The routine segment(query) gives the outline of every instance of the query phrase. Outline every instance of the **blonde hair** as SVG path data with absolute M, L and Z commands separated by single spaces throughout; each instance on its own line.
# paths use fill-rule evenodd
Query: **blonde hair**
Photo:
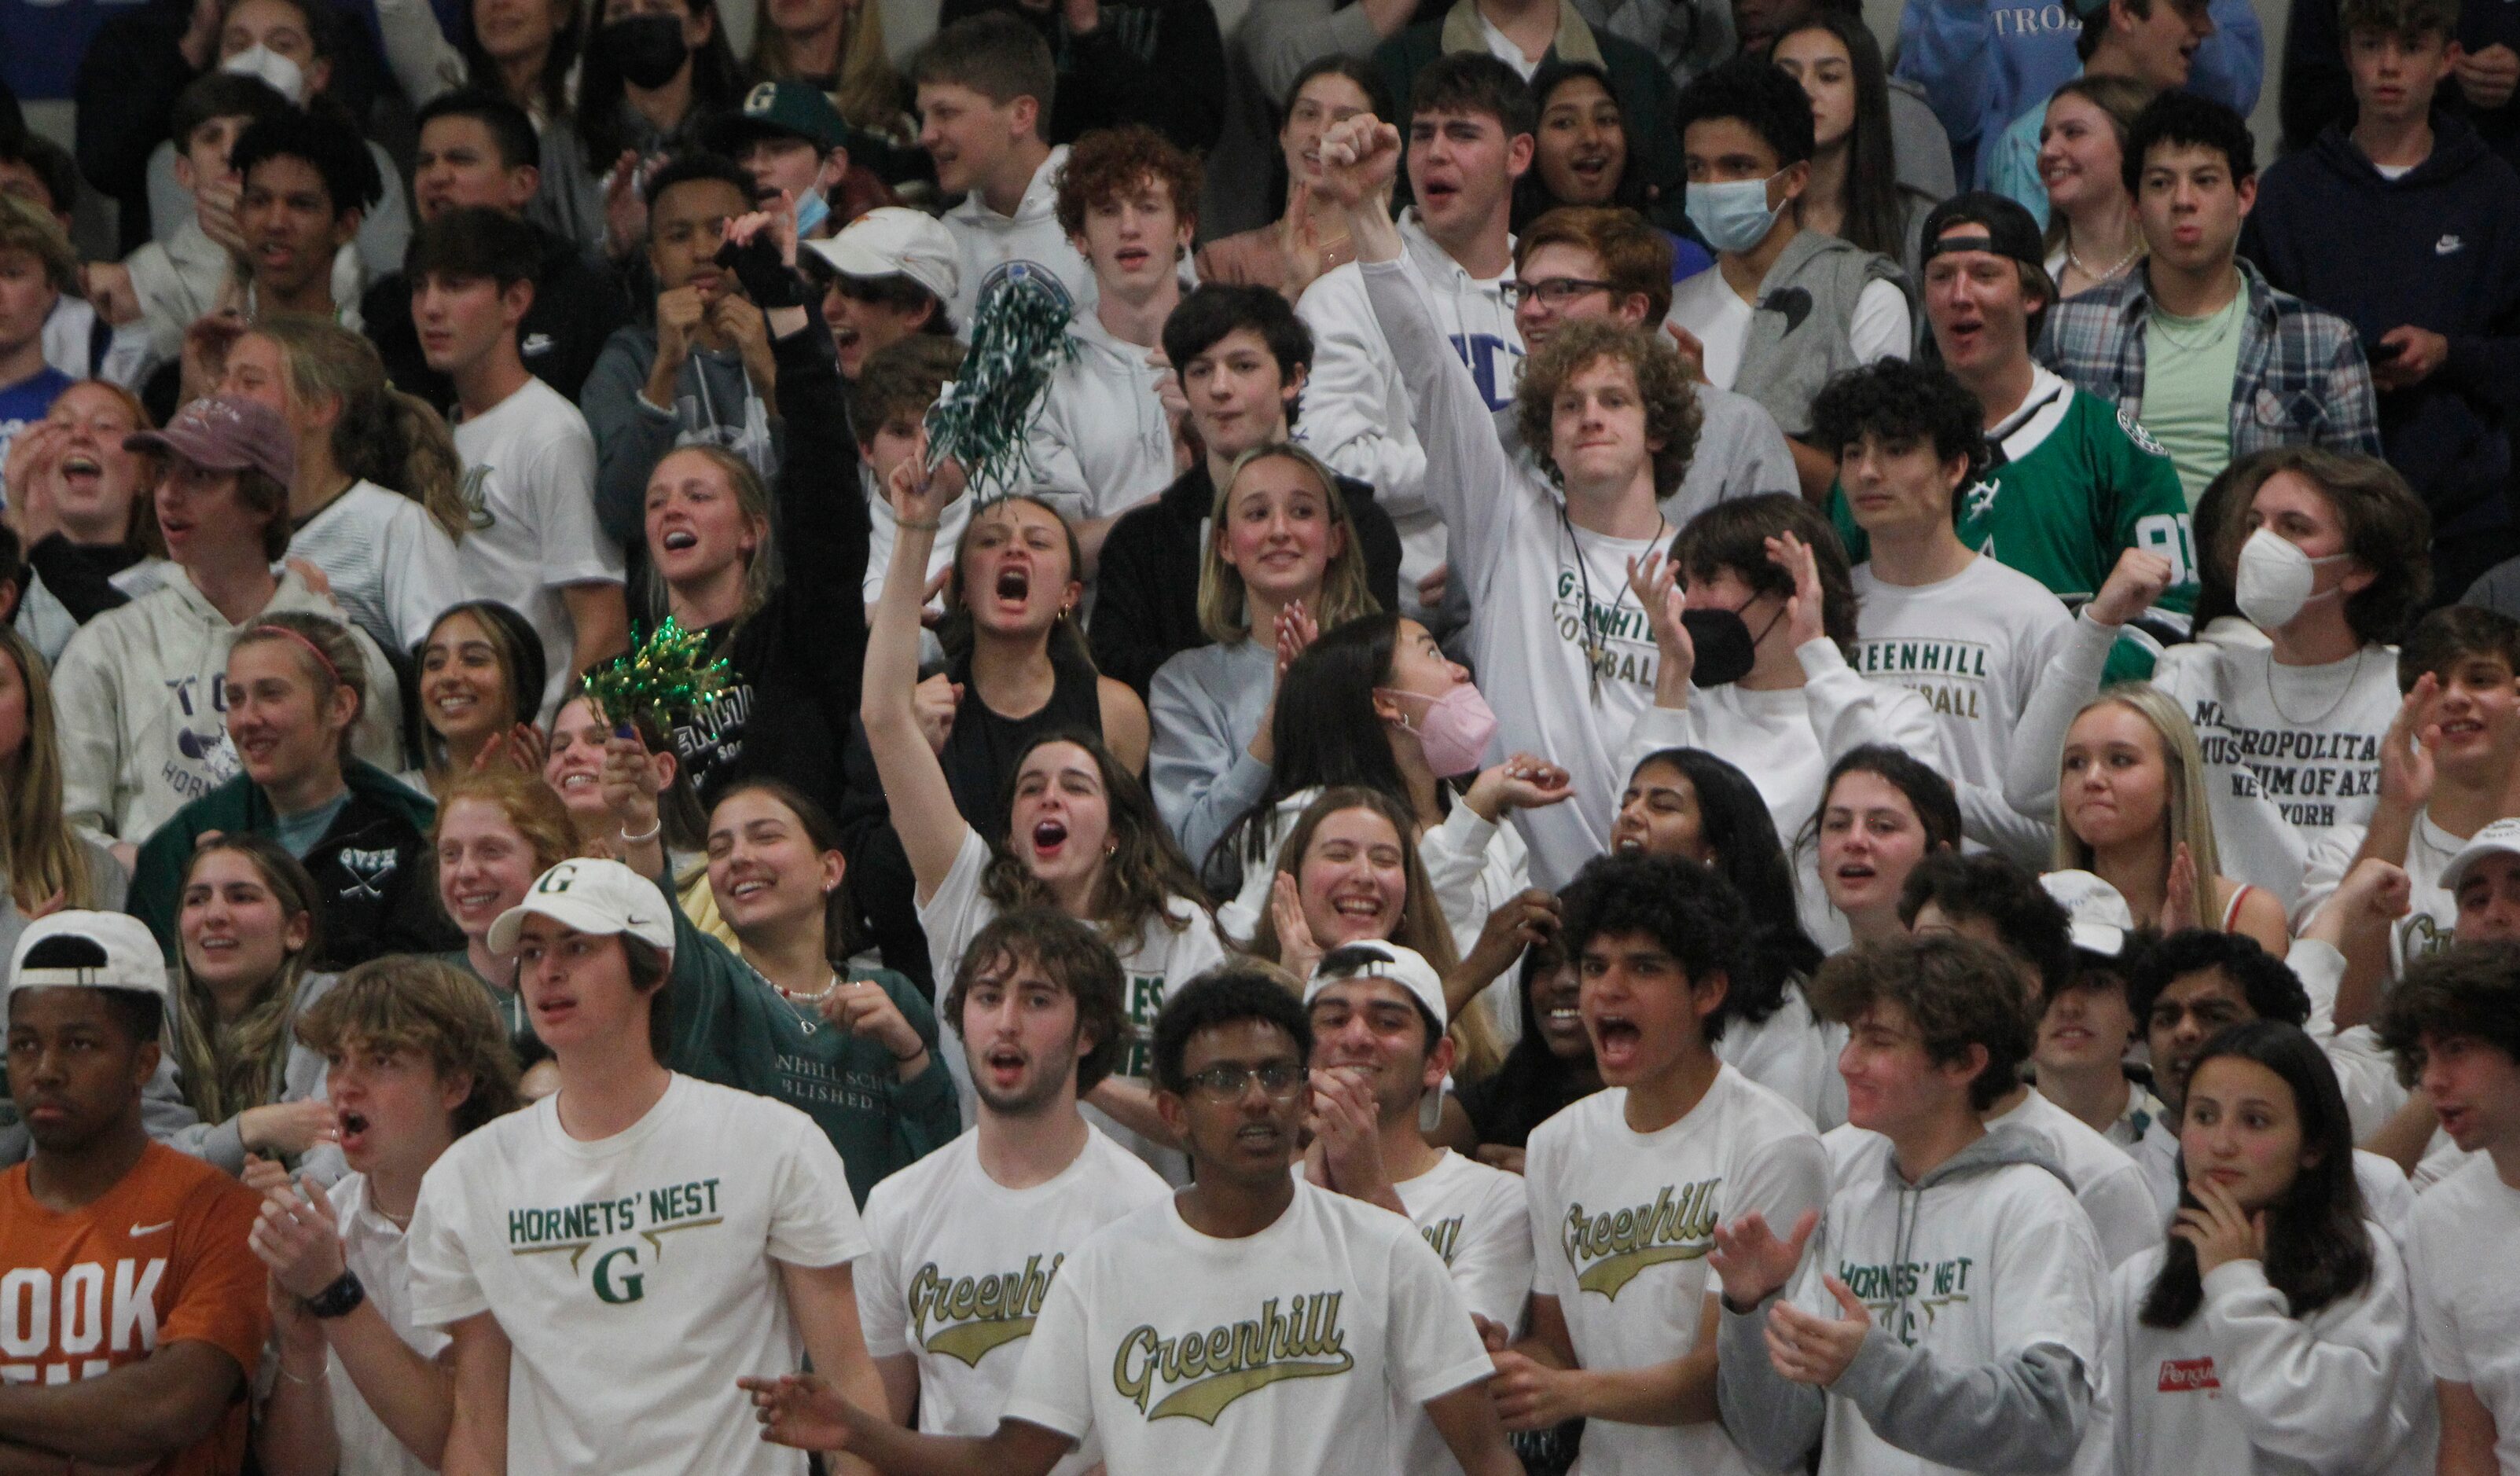
M 2205 763 L 2193 728 L 2176 700 L 2147 682 L 2129 682 L 2111 686 L 2076 711 L 2074 722 L 2095 709 L 2116 704 L 2143 718 L 2159 739 L 2165 771 L 2165 809 L 2160 827 L 2162 854 L 2166 864 L 2181 841 L 2188 846 L 2195 875 L 2190 905 L 2200 925 L 2218 926 L 2217 884 L 2220 867 L 2205 783 Z M 2094 857 L 2092 848 L 2071 829 L 2066 817 L 2059 752 L 2060 783 L 2054 815 L 2053 870 L 2091 870 Z M 2129 898 L 2130 905 L 2144 921 L 2138 899 Z
M 319 716 L 339 688 L 347 688 L 354 697 L 353 713 L 338 737 L 337 754 L 345 769 L 351 760 L 353 734 L 368 705 L 369 674 L 364 653 L 346 626 L 328 617 L 304 611 L 281 610 L 258 615 L 236 637 L 229 653 L 252 644 L 272 643 L 286 646 L 314 688 Z
M 38 651 L 12 626 L 0 623 L 0 652 L 16 664 L 25 693 L 26 734 L 18 757 L 0 770 L 0 868 L 5 868 L 11 897 L 21 911 L 29 914 L 57 894 L 65 908 L 87 909 L 101 905 L 83 844 L 65 821 L 63 778 L 56 718 L 48 670 Z
M 1342 535 L 1341 548 L 1325 565 L 1317 607 L 1310 612 L 1320 630 L 1328 631 L 1361 615 L 1379 613 L 1380 607 L 1369 589 L 1365 559 L 1357 530 L 1334 472 L 1307 449 L 1284 442 L 1256 447 L 1238 456 L 1213 497 L 1210 518 L 1211 534 L 1203 551 L 1197 605 L 1200 627 L 1210 640 L 1220 645 L 1236 645 L 1251 637 L 1245 585 L 1239 570 L 1226 561 L 1221 551 L 1232 494 L 1247 468 L 1273 460 L 1287 461 L 1303 468 L 1318 481 L 1332 524 Z
M 903 112 L 904 79 L 892 65 L 882 31 L 879 6 L 873 0 L 843 0 L 843 27 L 836 77 L 829 94 L 837 112 L 853 126 L 889 133 Z M 802 81 L 785 36 L 764 16 L 756 37 L 751 70 L 774 80 Z
M 450 538 L 461 541 L 471 524 L 461 492 L 464 466 L 443 419 L 428 404 L 391 386 L 378 351 L 368 339 L 330 321 L 303 315 L 278 315 L 257 321 L 249 333 L 270 339 L 283 352 L 290 397 L 301 406 L 336 400 L 340 407 L 328 440 L 334 462 L 343 472 L 397 492 L 421 504 Z

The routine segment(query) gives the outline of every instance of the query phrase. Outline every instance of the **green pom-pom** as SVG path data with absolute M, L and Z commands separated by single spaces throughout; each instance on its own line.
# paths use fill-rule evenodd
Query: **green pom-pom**
M 717 701 L 726 686 L 732 670 L 727 660 L 709 658 L 705 632 L 685 629 L 669 614 L 643 642 L 635 639 L 631 651 L 586 673 L 583 683 L 585 693 L 611 726 L 618 728 L 645 716 L 660 731 L 670 730 L 677 722 Z
M 975 311 L 971 338 L 957 380 L 947 384 L 925 416 L 930 469 L 949 456 L 961 464 L 971 488 L 985 492 L 1012 488 L 1029 466 L 1024 437 L 1055 374 L 1075 352 L 1067 332 L 1072 307 L 1064 290 L 1035 269 L 1016 264 L 986 290 Z

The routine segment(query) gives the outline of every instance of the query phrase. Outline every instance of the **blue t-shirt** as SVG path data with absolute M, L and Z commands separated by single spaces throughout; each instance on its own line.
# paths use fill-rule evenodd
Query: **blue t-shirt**
M 4 464 L 9 449 L 18 433 L 44 419 L 55 399 L 75 381 L 56 368 L 47 365 L 39 373 L 0 390 L 0 464 Z

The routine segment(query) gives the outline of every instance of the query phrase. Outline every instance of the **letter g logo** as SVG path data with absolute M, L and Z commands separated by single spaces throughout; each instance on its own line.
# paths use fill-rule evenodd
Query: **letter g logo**
M 592 1275 L 593 1286 L 600 1300 L 608 1304 L 620 1305 L 638 1301 L 644 1297 L 644 1275 L 634 1270 L 621 1274 L 616 1281 L 611 1263 L 624 1257 L 629 1258 L 630 1267 L 638 1267 L 639 1259 L 636 1247 L 625 1246 L 608 1252 L 596 1263 Z

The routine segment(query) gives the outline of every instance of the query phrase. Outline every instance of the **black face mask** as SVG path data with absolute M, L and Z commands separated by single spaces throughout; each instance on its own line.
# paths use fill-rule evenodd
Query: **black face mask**
M 606 58 L 626 81 L 643 89 L 653 89 L 669 82 L 690 56 L 684 35 L 685 23 L 681 17 L 672 15 L 641 15 L 606 23 L 598 33 L 597 44 L 602 47 Z
M 1695 659 L 1690 676 L 1692 687 L 1709 688 L 1736 683 L 1751 672 L 1755 664 L 1757 643 L 1768 633 L 1765 629 L 1754 638 L 1738 610 L 1718 608 L 1685 609 L 1681 618 L 1694 648 Z M 1781 606 L 1769 622 L 1769 630 L 1783 613 Z

